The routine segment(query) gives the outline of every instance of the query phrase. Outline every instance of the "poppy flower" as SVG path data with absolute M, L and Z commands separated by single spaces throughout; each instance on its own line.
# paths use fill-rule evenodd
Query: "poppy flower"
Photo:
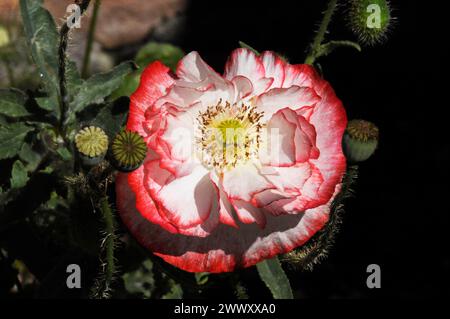
M 197 52 L 191 52 L 180 61 L 175 74 L 160 62 L 151 63 L 143 72 L 139 87 L 131 97 L 127 129 L 139 133 L 144 139 L 148 147 L 147 156 L 142 166 L 130 173 L 119 173 L 116 180 L 117 206 L 124 223 L 141 244 L 169 263 L 189 272 L 228 272 L 240 267 L 252 266 L 261 261 L 288 252 L 305 243 L 328 222 L 331 203 L 340 189 L 346 163 L 342 150 L 342 138 L 347 122 L 345 110 L 330 85 L 309 65 L 290 65 L 271 51 L 257 55 L 250 50 L 242 48 L 234 50 L 226 63 L 224 74 L 220 75 L 204 62 Z

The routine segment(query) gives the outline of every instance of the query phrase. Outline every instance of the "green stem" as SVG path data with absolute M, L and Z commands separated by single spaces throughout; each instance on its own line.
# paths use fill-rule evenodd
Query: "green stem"
M 337 4 L 337 0 L 330 0 L 328 4 L 327 8 L 324 14 L 321 24 L 317 33 L 310 48 L 310 50 L 306 58 L 304 63 L 312 65 L 315 61 L 316 57 L 320 50 L 320 47 L 322 43 L 329 24 Z
M 105 260 L 106 264 L 105 273 L 105 287 L 108 289 L 111 285 L 115 271 L 115 260 L 114 256 L 115 240 L 115 224 L 113 214 L 108 201 L 108 197 L 106 196 L 100 200 L 100 210 L 101 210 L 105 225 L 105 229 L 106 235 L 104 244 L 105 246 Z
M 92 48 L 93 41 L 95 33 L 97 18 L 99 9 L 101 2 L 101 0 L 95 0 L 92 19 L 89 27 L 88 38 L 83 61 L 81 76 L 86 79 L 89 68 L 90 60 L 90 59 Z
M 59 130 L 66 141 L 66 127 L 65 123 L 68 115 L 68 105 L 69 99 L 67 90 L 66 79 L 66 53 L 68 44 L 70 28 L 67 21 L 62 27 L 60 31 L 60 39 L 58 51 L 59 64 L 58 68 L 59 86 L 59 95 L 60 113 Z M 80 11 L 82 15 L 86 10 L 89 5 L 90 0 L 83 0 L 80 5 Z

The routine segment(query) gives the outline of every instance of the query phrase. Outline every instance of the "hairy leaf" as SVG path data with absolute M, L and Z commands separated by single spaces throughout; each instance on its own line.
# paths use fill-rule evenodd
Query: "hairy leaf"
M 129 99 L 126 97 L 122 97 L 111 103 L 107 104 L 102 107 L 97 115 L 91 123 L 91 124 L 102 128 L 107 134 L 112 140 L 118 132 L 122 129 L 125 123 L 127 117 L 127 113 L 129 104 Z
M 51 96 L 59 96 L 58 73 L 58 48 L 59 40 L 55 22 L 50 14 L 42 5 L 43 0 L 20 0 L 20 6 L 23 23 L 28 44 L 31 50 L 31 55 L 33 60 L 37 66 L 45 91 Z M 45 106 L 52 106 L 52 110 L 56 110 L 57 105 L 49 104 Z
M 79 112 L 89 105 L 94 104 L 100 104 L 104 102 L 105 98 L 109 96 L 112 92 L 120 86 L 125 76 L 132 72 L 135 68 L 134 62 L 124 62 L 108 72 L 94 75 L 83 83 L 80 87 L 78 93 L 70 104 L 71 110 L 74 112 Z
M 9 117 L 15 117 L 13 118 L 19 117 L 26 116 L 30 114 L 24 106 L 28 97 L 21 91 L 16 89 L 0 89 L 0 113 Z
M 13 165 L 10 182 L 12 190 L 13 189 L 15 189 L 20 188 L 25 186 L 29 179 L 26 168 L 23 163 L 19 160 L 16 160 Z
M 42 158 L 41 154 L 35 152 L 32 148 L 28 143 L 24 143 L 18 155 L 19 155 L 20 159 L 26 162 L 27 163 L 26 168 L 29 171 L 34 171 L 38 166 Z
M 10 158 L 14 156 L 18 153 L 22 146 L 27 133 L 35 129 L 22 123 L 14 123 L 0 127 L 0 159 Z

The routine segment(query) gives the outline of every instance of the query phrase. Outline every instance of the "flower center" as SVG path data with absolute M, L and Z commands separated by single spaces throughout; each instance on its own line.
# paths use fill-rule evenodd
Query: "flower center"
M 199 124 L 199 136 L 197 139 L 198 152 L 202 161 L 206 166 L 214 168 L 219 171 L 223 171 L 257 158 L 261 136 L 261 132 L 263 125 L 259 122 L 262 116 L 262 112 L 257 112 L 254 106 L 231 104 L 227 102 L 223 105 L 220 99 L 216 106 L 208 106 L 207 110 L 199 114 L 198 120 Z

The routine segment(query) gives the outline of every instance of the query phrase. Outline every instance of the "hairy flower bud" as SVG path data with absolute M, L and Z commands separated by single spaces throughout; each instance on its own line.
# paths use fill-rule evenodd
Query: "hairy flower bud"
M 343 139 L 343 146 L 344 152 L 347 158 L 351 162 L 359 162 L 367 160 L 375 151 L 378 145 L 379 131 L 377 127 L 373 123 L 363 120 L 352 120 L 348 122 L 348 124 Z
M 373 45 L 382 42 L 386 39 L 386 35 L 390 28 L 392 19 L 390 6 L 388 0 L 349 0 L 348 17 L 348 21 L 350 29 L 358 36 L 359 41 L 367 45 Z

